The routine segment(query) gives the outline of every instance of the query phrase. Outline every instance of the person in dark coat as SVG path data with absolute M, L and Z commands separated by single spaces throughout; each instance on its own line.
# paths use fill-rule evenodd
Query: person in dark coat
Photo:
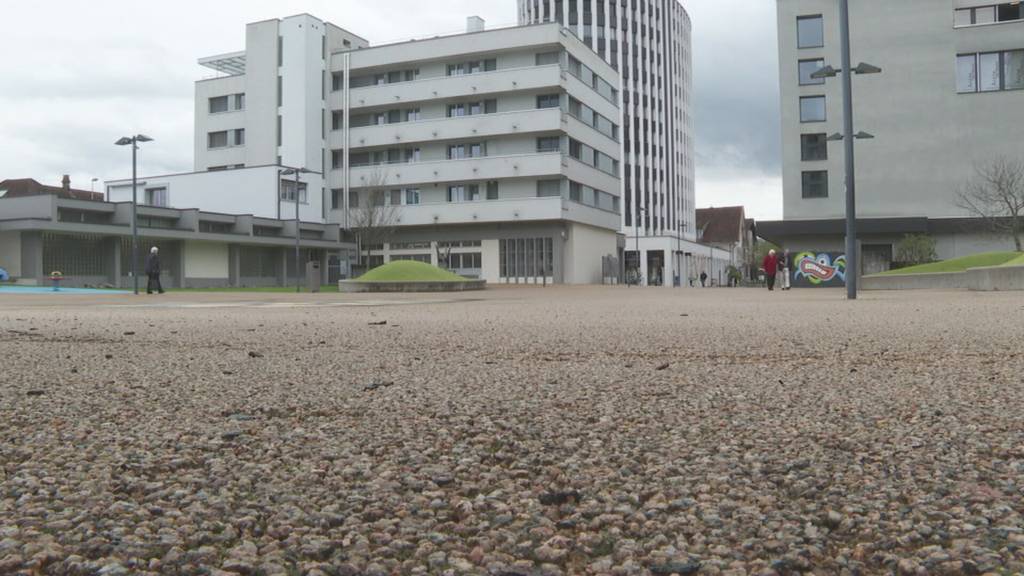
M 701 286 L 706 288 L 706 284 L 708 277 L 706 271 L 702 271 L 700 277 Z
M 147 257 L 145 265 L 145 272 L 148 278 L 147 289 L 147 294 L 152 294 L 155 288 L 159 294 L 165 293 L 160 282 L 161 266 L 159 256 L 159 251 L 157 247 L 152 247 L 150 253 Z
M 778 257 L 775 250 L 770 250 L 763 260 L 763 266 L 766 276 L 767 286 L 770 292 L 774 290 L 779 263 Z

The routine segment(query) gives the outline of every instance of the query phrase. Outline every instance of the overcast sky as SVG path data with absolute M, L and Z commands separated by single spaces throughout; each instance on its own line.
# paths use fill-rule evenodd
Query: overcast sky
M 36 2 L 0 1 L 0 13 L 5 23 L 4 44 L 0 59 L 0 178 L 32 177 L 49 184 L 58 184 L 61 174 L 70 173 L 74 187 L 89 189 L 91 178 L 112 179 L 130 176 L 129 150 L 111 144 L 120 136 L 141 132 L 155 138 L 140 154 L 140 174 L 181 172 L 193 169 L 193 82 L 214 73 L 195 64 L 200 57 L 244 49 L 245 23 L 307 11 L 377 43 L 463 30 L 466 15 L 481 15 L 489 25 L 514 25 L 516 0 L 221 0 L 158 2 L 131 0 L 51 0 Z M 744 204 L 750 216 L 765 219 L 782 217 L 779 145 L 779 115 L 774 3 L 769 0 L 685 0 L 694 24 L 694 60 L 697 136 L 697 199 L 699 207 Z

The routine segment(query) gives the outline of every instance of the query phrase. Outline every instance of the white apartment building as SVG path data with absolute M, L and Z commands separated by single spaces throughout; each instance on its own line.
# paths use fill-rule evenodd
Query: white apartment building
M 861 0 L 850 3 L 852 60 L 882 67 L 883 74 L 853 77 L 855 131 L 866 131 L 877 138 L 856 143 L 857 212 L 865 273 L 889 268 L 895 244 L 907 233 L 928 233 L 936 239 L 940 259 L 1013 247 L 1012 241 L 988 233 L 956 205 L 956 195 L 982 165 L 1000 156 L 1024 157 L 1020 132 L 1024 121 L 1024 8 L 1021 3 L 990 0 Z M 840 68 L 838 3 L 831 0 L 777 0 L 782 108 L 784 221 L 758 223 L 758 233 L 795 251 L 837 252 L 843 249 L 845 196 L 842 142 L 826 142 L 827 135 L 843 131 L 841 79 L 818 80 L 810 75 L 826 64 Z
M 699 256 L 707 250 L 698 244 L 695 214 L 695 161 L 692 92 L 691 19 L 678 0 L 518 0 L 519 23 L 557 22 L 572 32 L 620 74 L 622 86 L 623 171 L 622 188 L 623 208 L 621 229 L 627 237 L 627 270 L 635 271 L 639 260 L 640 275 L 647 284 L 670 286 L 675 275 L 679 275 L 684 283 L 710 266 Z
M 196 173 L 145 178 L 144 198 L 171 206 L 289 218 L 299 204 L 300 220 L 359 228 L 361 214 L 370 209 L 391 211 L 395 230 L 385 243 L 369 246 L 369 267 L 399 258 L 426 261 L 495 283 L 601 283 L 608 274 L 606 257 L 620 256 L 620 102 L 618 74 L 583 42 L 554 23 L 486 31 L 482 20 L 471 17 L 465 34 L 370 47 L 365 40 L 307 14 L 248 25 L 246 51 L 201 59 L 200 63 L 227 76 L 196 82 Z M 293 176 L 279 176 L 280 166 L 305 168 L 297 194 Z M 131 193 L 123 181 L 108 183 L 109 196 Z

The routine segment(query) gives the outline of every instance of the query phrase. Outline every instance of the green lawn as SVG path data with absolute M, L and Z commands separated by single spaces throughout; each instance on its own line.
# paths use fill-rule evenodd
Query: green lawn
M 878 275 L 891 275 L 962 272 L 970 268 L 998 266 L 1004 265 L 1012 261 L 1020 261 L 1024 265 L 1024 254 L 1016 252 L 991 252 L 926 264 L 885 272 Z
M 1024 252 L 1016 258 L 1004 264 L 1004 266 L 1024 266 Z
M 376 268 L 357 278 L 356 282 L 370 283 L 375 282 L 464 282 L 468 279 L 429 264 L 412 261 L 395 261 Z

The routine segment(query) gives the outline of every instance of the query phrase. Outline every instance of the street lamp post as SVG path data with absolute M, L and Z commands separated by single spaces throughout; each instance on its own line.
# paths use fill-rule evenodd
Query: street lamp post
M 298 168 L 281 166 L 284 170 L 279 173 L 283 176 L 295 175 L 294 188 L 295 212 L 295 260 L 296 282 L 296 292 L 300 294 L 301 290 L 300 248 L 301 232 L 300 209 L 300 196 L 299 192 L 300 178 L 301 174 L 313 173 L 306 168 Z M 307 191 L 307 197 L 309 192 Z
M 138 143 L 143 142 L 151 142 L 153 139 L 141 134 L 129 137 L 123 137 L 116 142 L 115 145 L 122 146 L 132 145 L 132 199 L 131 222 L 132 249 L 131 266 L 131 272 L 133 280 L 133 286 L 134 294 L 138 296 L 139 288 L 137 269 L 138 263 L 138 242 L 137 219 L 137 157 Z
M 843 133 L 828 137 L 829 141 L 843 140 L 844 144 L 846 219 L 846 283 L 848 300 L 856 300 L 858 292 L 859 257 L 857 251 L 856 190 L 854 140 L 874 138 L 865 132 L 853 133 L 852 74 L 879 74 L 882 69 L 869 64 L 861 63 L 856 67 L 851 67 L 850 26 L 849 17 L 849 0 L 839 0 L 841 59 L 841 71 L 827 65 L 810 76 L 815 79 L 831 78 L 842 73 L 843 108 L 844 112 Z

